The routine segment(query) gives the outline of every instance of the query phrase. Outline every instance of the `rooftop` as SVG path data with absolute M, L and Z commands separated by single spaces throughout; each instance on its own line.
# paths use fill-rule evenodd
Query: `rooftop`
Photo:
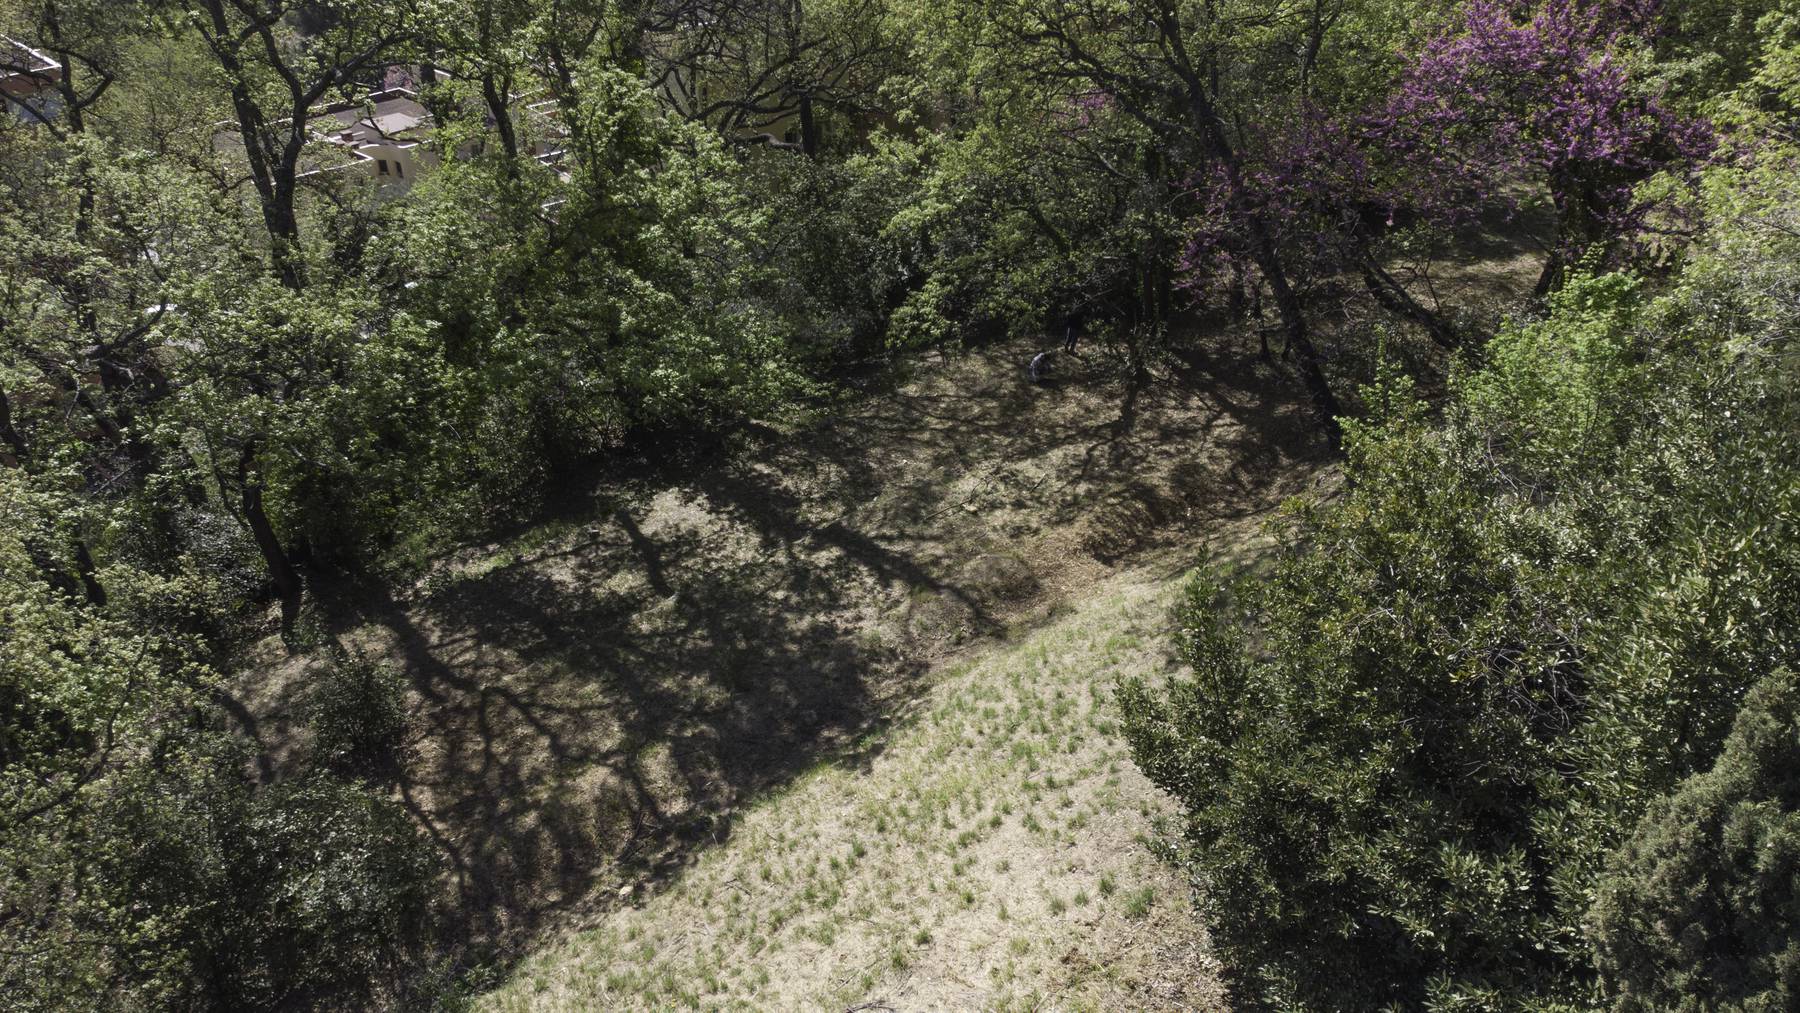
M 424 139 L 430 128 L 430 115 L 412 91 L 402 88 L 390 88 L 370 94 L 363 102 L 332 108 L 318 122 L 318 129 L 331 140 L 354 147 L 378 143 L 416 144 Z
M 51 79 L 59 78 L 63 69 L 61 64 L 46 54 L 9 36 L 0 35 L 0 82 L 8 82 L 19 77 Z

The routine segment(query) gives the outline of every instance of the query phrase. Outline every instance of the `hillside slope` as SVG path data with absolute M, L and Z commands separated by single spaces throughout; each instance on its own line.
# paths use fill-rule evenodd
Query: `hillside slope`
M 483 1007 L 498 1011 L 744 1007 L 769 1010 L 1190 1009 L 1221 1007 L 1221 996 L 1181 879 L 1143 845 L 1164 802 L 1130 761 L 1116 727 L 1110 692 L 1120 675 L 1156 673 L 1172 663 L 1165 650 L 1171 582 L 1129 573 L 1096 586 L 1077 609 L 1036 633 L 935 673 L 914 711 L 856 763 L 825 763 L 742 813 L 727 840 L 662 889 L 608 918 L 603 925 L 533 957 Z
M 882 741 L 905 733 L 907 716 L 953 705 L 944 688 L 971 677 L 970 658 L 1011 671 L 992 651 L 1023 636 L 1070 638 L 1049 682 L 1080 708 L 1059 714 L 1055 784 L 1015 785 L 1011 833 L 1024 843 L 1049 841 L 1019 827 L 1021 798 L 1042 795 L 1035 820 L 1096 853 L 1123 854 L 1143 827 L 1092 837 L 1148 798 L 1112 737 L 1071 733 L 1112 719 L 1099 705 L 1118 671 L 1160 667 L 1166 627 L 1160 589 L 1203 553 L 1240 544 L 1283 497 L 1314 488 L 1324 442 L 1290 384 L 1252 355 L 1130 385 L 1101 348 L 1067 365 L 1053 386 L 1033 387 L 1022 376 L 1031 346 L 1006 343 L 952 358 L 923 357 L 894 388 L 864 392 L 782 432 L 747 431 L 726 451 L 607 475 L 571 493 L 565 514 L 444 560 L 415 587 L 329 617 L 337 646 L 396 664 L 410 677 L 412 722 L 396 793 L 442 855 L 451 953 L 460 965 L 508 968 L 523 954 L 586 928 L 614 925 L 633 900 L 661 890 L 722 843 L 743 840 L 746 813 L 820 770 L 856 770 L 879 761 Z M 327 651 L 288 658 L 274 639 L 240 685 L 248 732 L 264 745 L 263 768 L 278 778 L 306 755 L 299 714 Z M 1158 909 L 1178 910 L 1168 883 L 1098 864 L 1051 874 L 1042 854 L 1021 854 L 1010 882 L 989 856 L 984 889 L 1008 896 L 1039 878 L 1080 916 L 1102 910 L 1100 874 L 1119 895 L 1154 884 Z M 1046 760 L 1050 732 L 957 755 L 955 764 L 994 763 L 982 777 L 1031 779 Z M 883 930 L 938 933 L 935 917 L 922 908 L 900 912 Z M 1030 729 L 1063 701 L 1006 703 Z M 984 964 L 946 972 L 1000 995 Z M 982 727 L 1000 734 L 1002 700 L 980 705 Z M 1033 890 L 1008 906 L 1022 918 L 1050 895 Z M 1117 609 L 1076 619 L 1108 587 Z M 822 995 L 794 981 L 769 1002 Z M 1142 645 L 1099 647 L 1124 630 Z M 967 917 L 998 917 L 994 906 L 971 903 Z M 959 808 L 987 790 L 970 780 Z M 960 893 L 967 868 L 939 885 Z M 938 845 L 885 837 L 896 849 Z M 886 815 L 890 834 L 909 816 Z

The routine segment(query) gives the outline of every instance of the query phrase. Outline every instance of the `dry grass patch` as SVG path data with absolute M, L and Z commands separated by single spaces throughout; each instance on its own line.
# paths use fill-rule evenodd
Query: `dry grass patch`
M 483 1007 L 493 1010 L 841 1009 L 878 1001 L 900 1009 L 1197 1009 L 1223 1005 L 1202 932 L 1191 916 L 1184 885 L 1143 844 L 1165 803 L 1131 764 L 1117 730 L 1111 690 L 1120 675 L 1160 673 L 1171 663 L 1164 649 L 1170 586 L 1138 576 L 1112 580 L 1064 618 L 1013 646 L 993 648 L 936 676 L 913 717 L 891 729 L 863 764 L 825 763 L 740 814 L 730 837 L 661 889 L 588 931 L 531 957 Z

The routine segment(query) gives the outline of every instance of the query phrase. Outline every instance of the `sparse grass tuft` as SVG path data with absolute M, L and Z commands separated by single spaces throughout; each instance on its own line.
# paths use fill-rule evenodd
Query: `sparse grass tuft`
M 1151 886 L 1145 886 L 1127 893 L 1124 902 L 1124 914 L 1128 919 L 1137 920 L 1146 916 L 1154 902 L 1155 896 L 1155 889 Z

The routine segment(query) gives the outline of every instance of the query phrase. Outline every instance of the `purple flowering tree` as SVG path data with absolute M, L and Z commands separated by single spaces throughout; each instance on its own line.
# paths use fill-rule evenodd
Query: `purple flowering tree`
M 1179 270 L 1189 288 L 1239 292 L 1255 247 L 1244 225 L 1253 219 L 1268 229 L 1294 278 L 1358 277 L 1377 304 L 1420 326 L 1441 345 L 1454 348 L 1460 338 L 1444 320 L 1420 302 L 1383 266 L 1378 239 L 1402 219 L 1452 229 L 1466 225 L 1484 210 L 1509 204 L 1523 185 L 1542 187 L 1557 211 L 1557 234 L 1538 288 L 1546 292 L 1560 281 L 1569 264 L 1592 254 L 1614 259 L 1645 235 L 1657 206 L 1639 196 L 1638 184 L 1663 170 L 1695 166 L 1713 150 L 1713 133 L 1706 124 L 1678 118 L 1635 80 L 1624 55 L 1655 31 L 1656 0 L 1543 0 L 1537 3 L 1466 0 L 1446 29 L 1431 39 L 1403 71 L 1388 99 L 1364 114 L 1335 114 L 1303 101 L 1297 114 L 1251 132 L 1259 143 L 1246 151 L 1235 182 L 1217 164 L 1189 181 L 1198 209 Z
M 1253 288 L 1247 294 L 1244 287 L 1253 267 L 1241 207 L 1252 207 L 1278 244 L 1296 282 L 1358 274 L 1383 306 L 1420 324 L 1439 342 L 1449 347 L 1457 343 L 1449 327 L 1421 305 L 1381 266 L 1373 241 L 1396 212 L 1378 159 L 1372 158 L 1356 122 L 1334 117 L 1310 103 L 1288 122 L 1259 131 L 1262 144 L 1239 177 L 1240 205 L 1232 206 L 1230 182 L 1217 167 L 1188 181 L 1198 208 L 1178 271 L 1188 290 L 1203 298 L 1205 291 L 1222 289 L 1227 299 L 1241 307 L 1248 300 L 1252 313 L 1260 316 Z
M 1384 202 L 1450 226 L 1480 207 L 1503 201 L 1507 188 L 1522 183 L 1545 187 L 1558 216 L 1558 233 L 1538 289 L 1554 288 L 1571 262 L 1593 254 L 1610 257 L 1642 237 L 1656 207 L 1637 196 L 1638 185 L 1663 170 L 1697 165 L 1714 150 L 1714 133 L 1707 124 L 1678 117 L 1635 80 L 1624 54 L 1655 30 L 1656 0 L 1548 0 L 1535 6 L 1492 0 L 1467 0 L 1453 28 L 1429 42 L 1402 78 L 1388 104 L 1363 124 L 1371 156 L 1386 165 Z

